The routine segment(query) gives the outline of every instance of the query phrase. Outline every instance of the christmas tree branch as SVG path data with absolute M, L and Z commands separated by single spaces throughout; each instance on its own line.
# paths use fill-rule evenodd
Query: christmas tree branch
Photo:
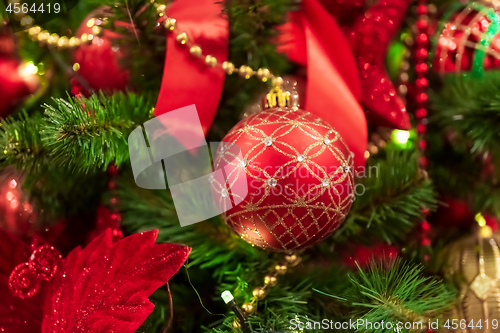
M 87 99 L 83 98 L 71 98 L 67 100 L 59 99 L 54 100 L 55 106 L 45 105 L 45 121 L 41 127 L 43 145 L 49 153 L 52 163 L 75 170 L 83 172 L 98 169 L 105 169 L 111 162 L 120 165 L 129 158 L 128 151 L 127 134 L 148 119 L 148 115 L 152 107 L 152 99 L 132 94 L 126 94 L 118 93 L 106 99 L 102 94 L 98 97 L 95 95 Z
M 470 152 L 490 150 L 499 150 L 500 134 L 498 130 L 500 123 L 500 96 L 497 91 L 500 87 L 500 74 L 497 72 L 487 72 L 483 78 L 479 79 L 466 76 L 448 76 L 446 83 L 441 90 L 436 92 L 431 95 L 431 106 L 434 111 L 430 121 L 435 123 L 441 127 L 447 129 L 453 129 L 461 136 L 471 141 L 472 145 Z
M 315 319 L 319 319 L 319 316 L 313 315 L 308 307 L 308 301 L 312 295 L 312 287 L 307 277 L 304 277 L 299 280 L 289 276 L 300 272 L 294 270 L 282 277 L 279 277 L 277 285 L 270 289 L 265 298 L 255 304 L 258 310 L 247 319 L 252 332 L 267 332 L 288 331 L 290 328 L 290 320 L 297 319 L 304 321 L 308 318 Z M 252 292 L 255 287 L 262 285 L 263 277 L 268 267 L 273 261 L 272 259 L 258 262 L 247 262 L 239 264 L 235 269 L 226 273 L 223 283 L 216 288 L 218 294 L 225 290 L 231 291 L 235 298 L 236 303 L 240 305 L 249 301 L 252 297 Z M 212 331 L 215 332 L 231 332 L 231 324 L 237 318 L 230 312 L 227 318 Z
M 293 71 L 293 67 L 285 56 L 276 52 L 276 41 L 278 34 L 276 27 L 285 22 L 287 11 L 299 8 L 294 0 L 264 0 L 260 1 L 248 0 L 229 0 L 224 2 L 225 9 L 229 22 L 229 60 L 237 66 L 247 65 L 256 70 L 262 67 L 268 68 L 273 73 L 279 75 Z M 221 102 L 208 138 L 212 141 L 220 141 L 225 134 L 239 121 L 245 107 L 250 106 L 256 102 L 260 103 L 259 94 L 268 93 L 269 87 L 255 77 L 245 80 L 238 76 L 232 75 L 226 77 Z
M 1 151 L 0 158 L 0 165 L 4 167 L 10 165 L 16 165 L 19 169 L 23 168 L 28 172 L 37 169 L 40 165 L 44 165 L 48 163 L 45 147 L 43 145 L 41 136 L 42 118 L 38 113 L 29 118 L 25 112 L 21 112 L 18 121 L 11 117 L 2 120 L 0 130 L 0 147 Z
M 397 322 L 412 323 L 412 329 L 414 324 L 421 323 L 424 330 L 429 319 L 435 319 L 444 313 L 455 300 L 456 294 L 455 290 L 442 282 L 433 278 L 426 277 L 422 275 L 423 266 L 410 264 L 398 259 L 380 263 L 372 263 L 368 269 L 360 269 L 358 274 L 350 274 L 349 279 L 351 283 L 351 287 L 342 297 L 350 303 L 358 318 L 370 323 L 391 322 L 395 326 Z M 369 329 L 364 329 L 363 332 L 382 332 L 385 330 Z M 419 332 L 423 329 L 408 330 L 410 332 Z
M 375 170 L 376 174 L 370 174 L 360 180 L 357 187 L 365 190 L 364 194 L 358 195 L 344 224 L 334 236 L 335 241 L 348 239 L 354 236 L 358 237 L 368 236 L 371 242 L 374 236 L 390 243 L 404 238 L 413 227 L 416 222 L 420 221 L 421 212 L 424 207 L 431 209 L 436 207 L 435 196 L 431 182 L 419 171 L 416 151 L 399 149 L 388 146 L 385 157 L 367 160 L 367 171 Z
M 172 198 L 168 190 L 156 191 L 141 189 L 134 183 L 132 174 L 125 171 L 119 182 L 118 193 L 123 220 L 123 227 L 129 232 L 138 232 L 154 228 L 159 228 L 159 241 L 182 243 L 194 247 L 187 267 L 197 266 L 215 269 L 215 276 L 223 276 L 227 271 L 227 267 L 234 267 L 242 260 L 259 260 L 267 257 L 267 253 L 251 246 L 232 233 L 218 216 L 190 226 L 181 227 Z M 233 249 L 228 252 L 228 248 Z

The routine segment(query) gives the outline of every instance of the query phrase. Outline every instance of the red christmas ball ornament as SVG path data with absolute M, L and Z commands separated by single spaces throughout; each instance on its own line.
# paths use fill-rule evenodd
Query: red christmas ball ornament
M 226 177 L 214 176 L 212 182 L 215 198 L 228 226 L 245 241 L 268 250 L 284 252 L 306 247 L 315 244 L 328 236 L 341 225 L 350 209 L 354 196 L 353 155 L 337 131 L 321 119 L 296 107 L 273 107 L 243 119 L 224 137 L 215 159 L 215 167 L 224 171 Z
M 440 31 L 438 31 L 437 42 L 433 67 L 438 73 L 461 72 L 467 72 L 472 70 L 476 74 L 480 74 L 486 69 L 491 69 L 500 67 L 500 32 L 498 28 L 498 24 L 500 17 L 494 8 L 489 6 L 485 3 L 476 2 L 466 4 L 458 10 L 454 9 L 454 12 L 445 13 L 445 17 L 450 17 L 446 22 L 442 22 Z
M 125 58 L 125 54 L 121 47 L 113 44 L 113 39 L 120 39 L 121 35 L 105 29 L 103 31 L 100 26 L 103 23 L 101 17 L 107 16 L 106 12 L 106 8 L 101 8 L 90 14 L 83 22 L 77 31 L 76 36 L 80 38 L 85 34 L 91 40 L 78 46 L 74 51 L 72 56 L 74 67 L 77 71 L 76 75 L 71 80 L 73 94 L 81 93 L 88 96 L 94 91 L 102 90 L 109 93 L 123 90 L 127 87 L 129 80 L 129 71 L 120 65 L 120 61 Z
M 16 104 L 20 102 L 29 95 L 36 91 L 39 81 L 38 76 L 33 71 L 33 66 L 22 63 L 20 60 L 12 56 L 0 56 L 0 71 L 1 75 L 0 82 L 0 117 L 3 117 L 7 115 L 12 111 Z

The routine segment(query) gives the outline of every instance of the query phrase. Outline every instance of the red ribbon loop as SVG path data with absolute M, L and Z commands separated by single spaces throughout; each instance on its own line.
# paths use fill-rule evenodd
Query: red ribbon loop
M 195 104 L 198 111 L 199 118 L 205 134 L 209 129 L 216 113 L 224 84 L 225 74 L 221 69 L 208 67 L 204 62 L 190 54 L 185 45 L 178 43 L 174 34 L 169 34 L 167 41 L 167 51 L 162 83 L 154 114 L 156 116 L 184 107 L 189 104 Z M 167 10 L 167 16 L 177 19 L 177 27 L 179 31 L 187 32 L 190 42 L 201 47 L 204 55 L 213 55 L 220 64 L 227 60 L 228 50 L 228 22 L 222 12 L 223 8 L 221 3 L 213 0 L 184 0 L 173 2 Z
M 287 54 L 290 59 L 300 64 L 307 65 L 307 81 L 305 109 L 314 114 L 321 117 L 335 127 L 346 142 L 349 148 L 355 155 L 355 167 L 366 165 L 364 156 L 367 140 L 367 125 L 365 115 L 358 101 L 361 95 L 359 75 L 354 58 L 348 43 L 335 21 L 316 0 L 302 0 L 302 11 L 292 14 L 292 21 L 284 25 L 281 39 L 283 43 L 278 50 Z

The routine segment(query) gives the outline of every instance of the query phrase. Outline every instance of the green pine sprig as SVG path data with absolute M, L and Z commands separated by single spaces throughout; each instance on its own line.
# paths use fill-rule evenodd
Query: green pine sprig
M 377 322 L 412 323 L 412 329 L 405 332 L 419 332 L 422 330 L 414 330 L 413 323 L 421 323 L 424 330 L 429 320 L 436 318 L 443 314 L 455 300 L 456 292 L 453 288 L 434 278 L 422 275 L 423 266 L 407 263 L 400 259 L 373 263 L 366 269 L 359 269 L 358 273 L 348 274 L 351 285 L 349 289 L 342 297 L 352 306 L 357 318 L 373 323 Z M 365 329 L 357 331 L 371 333 L 383 333 L 384 329 Z
M 368 160 L 365 175 L 358 183 L 359 193 L 364 189 L 363 195 L 358 195 L 344 224 L 334 236 L 335 240 L 349 239 L 354 236 L 358 237 L 368 236 L 371 241 L 375 237 L 389 243 L 402 240 L 413 227 L 421 218 L 421 212 L 423 208 L 435 209 L 436 205 L 435 195 L 431 181 L 419 170 L 417 160 L 418 156 L 416 151 L 387 147 L 385 157 Z
M 489 150 L 496 150 L 500 149 L 500 133 L 499 129 L 500 123 L 500 95 L 498 92 L 500 88 L 500 73 L 496 72 L 487 72 L 481 79 L 471 77 L 467 75 L 447 77 L 441 89 L 431 94 L 431 98 L 432 116 L 429 120 L 445 129 L 453 129 L 458 134 L 472 143 L 470 150 L 471 153 Z
M 81 98 L 54 99 L 55 105 L 44 105 L 45 111 L 45 121 L 41 128 L 42 141 L 52 162 L 59 166 L 83 172 L 99 169 L 105 169 L 109 164 L 113 163 L 119 166 L 129 159 L 127 136 L 136 126 L 140 126 L 142 122 L 147 120 L 153 105 L 150 98 L 133 94 L 126 94 L 118 93 L 108 98 L 103 95 L 94 95 L 87 99 Z

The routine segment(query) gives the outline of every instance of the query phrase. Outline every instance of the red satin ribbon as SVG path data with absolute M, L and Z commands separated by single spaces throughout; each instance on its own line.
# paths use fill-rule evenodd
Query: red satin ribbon
M 167 51 L 162 83 L 154 114 L 156 116 L 194 103 L 198 111 L 199 118 L 205 134 L 209 130 L 217 109 L 222 92 L 225 74 L 220 68 L 210 68 L 202 61 L 190 55 L 185 45 L 176 42 L 175 34 L 169 34 L 167 41 Z M 167 16 L 177 19 L 177 30 L 186 32 L 191 42 L 201 47 L 204 54 L 215 56 L 219 62 L 227 61 L 228 51 L 228 21 L 222 14 L 223 7 L 221 3 L 216 0 L 178 0 L 173 2 L 167 10 Z M 178 138 L 182 143 L 184 139 Z
M 367 123 L 363 110 L 358 102 L 361 94 L 359 75 L 354 58 L 348 43 L 335 21 L 316 0 L 302 0 L 302 11 L 292 14 L 292 21 L 284 25 L 280 39 L 283 44 L 278 47 L 279 51 L 287 54 L 291 60 L 307 66 L 307 81 L 305 110 L 321 117 L 335 127 L 355 155 L 354 163 L 356 167 L 365 165 L 364 154 L 366 150 L 367 138 Z

